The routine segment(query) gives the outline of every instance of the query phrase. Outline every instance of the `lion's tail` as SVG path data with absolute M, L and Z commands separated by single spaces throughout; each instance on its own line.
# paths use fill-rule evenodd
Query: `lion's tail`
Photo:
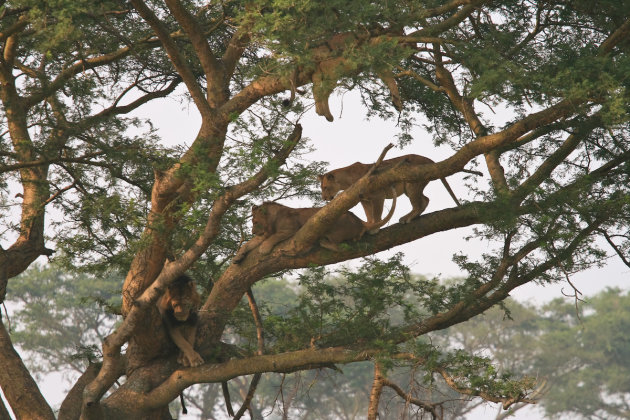
M 445 187 L 452 198 L 458 206 L 461 206 L 461 204 L 455 195 L 452 189 L 448 183 L 445 178 L 440 178 L 440 179 L 444 186 Z
M 392 186 L 393 201 L 391 208 L 389 212 L 385 218 L 377 222 L 371 223 L 364 222 L 365 231 L 370 231 L 378 229 L 386 224 L 392 217 L 394 213 L 396 205 L 397 197 L 397 193 L 395 187 Z

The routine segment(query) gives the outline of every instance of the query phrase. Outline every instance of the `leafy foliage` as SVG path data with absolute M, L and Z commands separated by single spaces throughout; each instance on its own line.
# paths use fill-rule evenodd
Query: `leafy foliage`
M 12 298 L 9 302 L 16 306 L 11 318 L 12 338 L 23 350 L 36 356 L 26 359 L 31 371 L 39 375 L 61 371 L 69 371 L 75 374 L 84 370 L 86 362 L 97 362 L 101 359 L 99 343 L 110 333 L 117 320 L 117 316 L 120 312 L 120 297 L 121 277 L 112 273 L 106 276 L 100 277 L 83 274 L 69 274 L 53 266 L 40 267 L 36 265 L 10 283 L 9 292 Z
M 25 350 L 43 352 L 49 342 L 63 355 L 48 354 L 35 372 L 66 364 L 81 369 L 72 353 L 95 359 L 95 345 L 114 324 L 109 280 L 121 285 L 116 273 L 127 273 L 122 288 L 122 326 L 108 343 L 100 379 L 120 374 L 115 362 L 124 345 L 131 365 L 121 395 L 127 389 L 153 396 L 144 403 L 128 404 L 114 392 L 104 399 L 109 381 L 93 381 L 85 390 L 85 405 L 102 417 L 134 408 L 128 418 L 143 417 L 181 390 L 181 381 L 167 381 L 169 366 L 153 362 L 167 341 L 159 319 L 153 303 L 171 280 L 188 269 L 199 282 L 205 299 L 197 346 L 216 370 L 198 370 L 197 382 L 221 381 L 211 375 L 233 362 L 239 376 L 258 371 L 259 361 L 312 353 L 327 360 L 312 364 L 298 360 L 285 370 L 314 370 L 303 377 L 310 381 L 333 363 L 372 359 L 387 373 L 411 372 L 409 384 L 426 390 L 415 414 L 433 413 L 443 401 L 430 398 L 434 388 L 451 399 L 451 392 L 514 405 L 531 394 L 534 380 L 513 376 L 473 349 L 453 348 L 458 332 L 432 342 L 427 335 L 463 322 L 505 301 L 512 289 L 529 282 L 550 283 L 603 263 L 612 251 L 630 266 L 630 110 L 630 1 L 414 1 L 358 2 L 296 0 L 158 1 L 14 0 L 0 4 L 0 206 L 0 223 L 0 300 L 20 301 L 16 334 Z M 321 205 L 316 179 L 326 164 L 308 160 L 308 152 L 319 146 L 299 124 L 315 104 L 315 112 L 333 121 L 328 99 L 344 92 L 358 93 L 365 117 L 397 120 L 399 144 L 421 146 L 413 126 L 423 124 L 436 144 L 451 150 L 447 160 L 412 168 L 405 164 L 371 173 L 370 180 L 337 196 L 291 238 L 267 253 L 253 252 L 237 264 L 231 259 L 250 235 L 250 206 L 269 200 L 305 200 Z M 463 205 L 424 214 L 404 225 L 395 224 L 330 252 L 317 241 L 338 215 L 372 194 L 375 186 L 421 184 L 455 174 L 475 161 L 487 176 L 469 179 L 470 192 Z M 438 232 L 473 226 L 472 239 L 489 244 L 481 257 L 454 256 L 465 276 L 449 282 L 409 274 L 401 253 L 383 262 L 370 255 Z M 202 122 L 195 137 L 166 146 L 150 122 L 134 117 L 132 112 L 150 100 L 178 96 L 198 110 Z M 624 410 L 626 381 L 611 371 L 603 379 L 583 368 L 566 383 L 600 385 L 599 396 L 580 395 L 582 416 L 617 415 Z M 550 327 L 531 316 L 527 335 L 540 358 L 515 370 L 526 375 L 542 361 L 546 339 L 563 346 L 557 353 L 587 359 L 582 347 L 569 350 L 570 341 L 586 334 L 570 326 Z M 260 327 L 254 324 L 243 297 L 251 290 L 270 297 L 260 302 L 267 358 L 247 357 L 259 349 Z M 626 342 L 613 334 L 594 364 L 609 360 L 618 370 L 626 354 L 615 347 Z M 312 411 L 321 417 L 341 415 L 303 403 L 290 406 L 298 391 L 282 399 L 282 414 Z M 70 274 L 39 268 L 13 280 L 40 256 L 52 256 Z M 494 335 L 496 355 L 521 339 Z M 365 258 L 356 269 L 326 267 L 357 257 Z M 544 310 L 575 323 L 559 303 Z M 339 382 L 349 390 L 367 377 L 359 368 L 353 380 Z M 237 355 L 228 362 L 217 356 L 227 347 Z M 268 394 L 256 403 L 279 407 Z M 44 324 L 45 341 L 38 340 L 37 323 Z M 609 323 L 623 322 L 625 316 L 614 312 Z M 23 382 L 2 389 L 20 389 L 29 379 L 26 371 Z M 329 403 L 328 396 L 315 398 L 320 407 Z M 380 384 L 377 374 L 373 389 L 376 400 Z M 212 393 L 203 404 L 218 405 Z M 546 405 L 550 413 L 568 410 Z M 511 308 L 513 315 L 531 308 Z M 410 395 L 396 391 L 411 405 Z M 85 303 L 82 313 L 70 308 Z M 588 310 L 604 314 L 597 304 Z M 562 362 L 549 360 L 548 370 Z M 246 392 L 240 376 L 238 390 Z

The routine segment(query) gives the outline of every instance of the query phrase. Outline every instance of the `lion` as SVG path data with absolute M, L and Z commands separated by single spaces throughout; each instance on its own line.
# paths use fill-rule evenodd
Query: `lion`
M 375 224 L 381 219 L 384 201 L 405 193 L 413 206 L 411 212 L 401 217 L 399 222 L 404 224 L 419 216 L 428 207 L 429 199 L 422 193 L 428 183 L 426 180 L 417 182 L 399 182 L 394 184 L 392 189 L 377 191 L 361 198 L 361 203 L 365 211 L 368 223 Z M 318 176 L 321 183 L 322 196 L 324 200 L 330 201 L 340 191 L 348 188 L 369 171 L 373 165 L 357 162 L 348 166 L 330 171 Z M 382 161 L 379 170 L 386 169 L 404 161 L 413 165 L 419 165 L 433 163 L 435 161 L 420 155 L 411 154 Z M 461 205 L 445 178 L 439 178 L 457 205 Z M 466 172 L 481 175 L 478 171 L 462 170 Z
M 197 309 L 200 304 L 201 300 L 196 288 L 195 282 L 186 274 L 182 274 L 169 286 L 157 304 L 158 309 L 169 334 L 171 338 L 180 350 L 180 353 L 177 360 L 181 365 L 194 367 L 203 364 L 205 360 L 193 349 L 198 320 Z
M 233 259 L 233 263 L 240 263 L 251 250 L 258 247 L 260 254 L 267 255 L 279 243 L 291 237 L 314 215 L 321 210 L 321 207 L 305 208 L 291 208 L 275 202 L 266 202 L 259 206 L 253 205 L 252 210 L 252 232 L 255 237 L 242 246 Z M 377 230 L 390 220 L 394 212 L 396 204 L 396 195 L 392 193 L 394 197 L 391 209 L 385 218 L 375 223 L 366 223 L 349 211 L 341 215 L 319 241 L 320 246 L 333 251 L 340 251 L 340 243 L 348 241 L 357 241 L 367 232 Z

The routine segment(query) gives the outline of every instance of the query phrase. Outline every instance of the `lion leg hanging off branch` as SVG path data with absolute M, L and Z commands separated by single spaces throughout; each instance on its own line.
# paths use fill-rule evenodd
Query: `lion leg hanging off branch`
M 349 32 L 335 36 L 314 51 L 315 69 L 311 75 L 313 96 L 315 103 L 316 114 L 323 116 L 329 121 L 334 121 L 328 102 L 330 96 L 337 85 L 338 80 L 343 76 L 370 70 L 366 64 L 353 62 L 347 57 L 339 56 L 342 52 L 360 45 L 365 39 Z M 402 102 L 397 83 L 390 69 L 376 71 L 378 76 L 390 91 L 393 104 L 398 111 L 402 110 Z

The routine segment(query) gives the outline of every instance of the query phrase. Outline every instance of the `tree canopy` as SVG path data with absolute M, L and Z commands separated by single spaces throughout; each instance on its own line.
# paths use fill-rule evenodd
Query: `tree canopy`
M 595 295 L 584 296 L 578 309 L 564 298 L 558 298 L 537 307 L 507 299 L 504 308 L 494 307 L 482 315 L 441 331 L 429 334 L 431 343 L 442 351 L 458 350 L 487 357 L 497 371 L 540 378 L 538 418 L 555 418 L 560 415 L 582 418 L 623 419 L 628 417 L 628 340 L 625 334 L 630 317 L 630 295 L 617 289 L 607 289 Z M 35 265 L 9 283 L 9 303 L 18 305 L 11 318 L 13 327 L 12 340 L 28 356 L 25 360 L 31 372 L 44 379 L 48 373 L 64 372 L 68 385 L 85 369 L 86 364 L 101 357 L 97 344 L 112 327 L 120 296 L 113 292 L 121 282 L 115 275 L 101 279 L 85 274 L 67 274 L 55 267 L 41 268 Z M 335 369 L 324 369 L 286 374 L 270 374 L 262 377 L 249 406 L 254 418 L 281 416 L 283 412 L 290 418 L 335 418 L 349 420 L 363 418 L 369 402 L 368 398 L 373 370 L 371 362 L 362 362 Z M 434 373 L 418 365 L 411 372 L 404 366 L 390 368 L 379 413 L 382 418 L 411 417 L 419 410 L 397 394 L 402 388 L 414 399 L 443 404 L 443 419 L 477 418 L 467 416 L 484 402 L 478 398 L 460 394 L 440 381 Z M 271 278 L 257 284 L 255 291 L 268 339 L 284 340 L 291 331 L 282 327 L 287 315 L 301 312 L 315 300 L 307 283 L 297 284 L 286 278 Z M 202 418 L 223 418 L 227 412 L 218 384 L 185 391 L 189 414 L 194 406 Z M 241 378 L 229 382 L 233 404 L 248 393 L 248 382 Z M 508 411 L 498 410 L 495 420 L 499 420 L 525 408 L 534 409 L 538 407 L 519 402 Z M 333 281 L 341 287 L 350 287 L 353 279 L 340 276 Z M 241 329 L 230 337 L 239 340 L 252 336 Z M 240 311 L 245 319 L 249 310 L 243 306 Z M 171 412 L 180 407 L 171 403 Z M 245 321 L 240 328 L 250 328 Z M 484 408 L 487 417 L 491 410 Z
M 3 237 L 0 252 L 0 301 L 7 299 L 7 285 L 41 256 L 50 256 L 65 267 L 103 277 L 122 273 L 120 323 L 102 342 L 102 362 L 93 362 L 68 396 L 62 418 L 171 418 L 166 407 L 184 389 L 197 383 L 218 383 L 253 374 L 252 393 L 260 373 L 322 369 L 371 360 L 375 367 L 367 416 L 374 420 L 391 365 L 419 366 L 436 374 L 456 392 L 509 406 L 534 400 L 535 380 L 503 376 L 466 352 L 442 353 L 427 343 L 426 335 L 470 319 L 505 300 L 514 288 L 530 282 L 547 283 L 562 280 L 615 254 L 629 266 L 629 146 L 630 4 L 626 1 L 485 1 L 481 0 L 357 2 L 271 1 L 57 1 L 25 0 L 0 2 L 0 99 L 2 103 L 0 170 Z M 436 163 L 375 166 L 267 253 L 256 247 L 237 264 L 231 259 L 250 238 L 250 210 L 253 204 L 296 197 L 319 201 L 317 178 L 324 166 L 301 157 L 318 142 L 309 142 L 299 121 L 310 108 L 335 125 L 329 102 L 332 92 L 360 92 L 366 116 L 399 120 L 401 145 L 417 142 L 408 131 L 417 120 L 425 120 L 435 143 L 449 146 L 451 154 Z M 471 180 L 471 194 L 463 204 L 421 215 L 405 224 L 397 223 L 330 251 L 319 240 L 361 199 L 400 182 L 423 183 L 455 174 L 476 164 L 489 176 Z M 493 244 L 480 260 L 454 256 L 467 277 L 451 285 L 412 276 L 397 256 L 382 262 L 371 255 L 439 232 L 474 225 L 476 236 Z M 185 271 L 198 283 L 202 297 L 195 347 L 206 363 L 197 367 L 181 368 L 155 304 L 168 286 Z M 12 344 L 4 323 L 0 327 L 0 386 L 17 417 L 53 418 L 53 413 Z M 166 146 L 146 122 L 128 115 L 152 100 L 175 95 L 183 91 L 202 119 L 197 135 L 175 146 Z M 289 272 L 311 293 L 299 311 L 261 315 L 255 300 L 255 286 L 266 277 Z M 327 265 L 365 256 L 357 270 L 343 269 L 348 283 L 334 283 Z M 421 411 L 440 418 L 440 402 L 415 401 Z M 510 121 L 498 122 L 488 110 L 508 110 Z M 382 150 L 381 139 L 366 139 Z M 54 293 L 42 284 L 38 293 Z

